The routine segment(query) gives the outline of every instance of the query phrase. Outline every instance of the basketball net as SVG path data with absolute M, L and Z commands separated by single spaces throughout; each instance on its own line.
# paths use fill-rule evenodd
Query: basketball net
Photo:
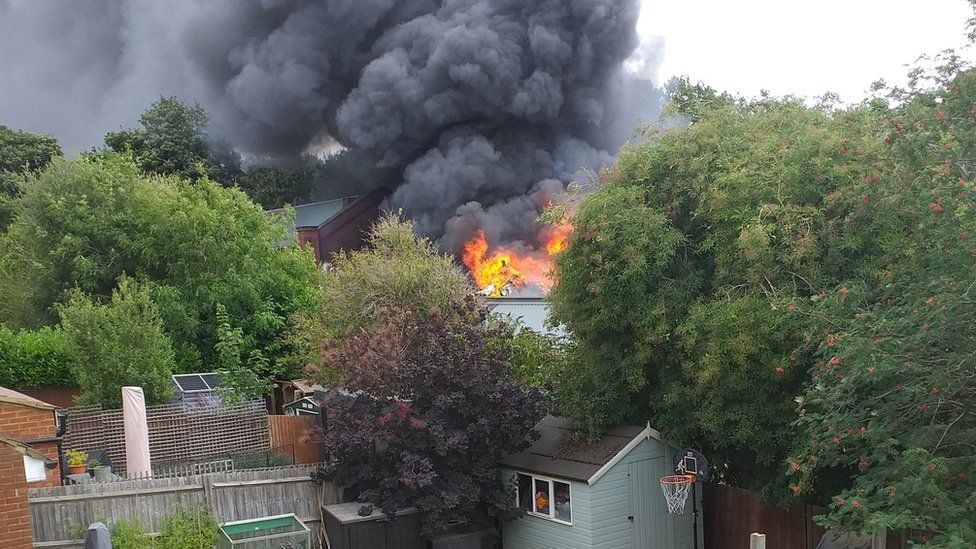
M 696 479 L 694 475 L 669 475 L 661 478 L 660 482 L 668 507 L 669 514 L 683 514 L 686 501 L 691 487 L 694 483 Z

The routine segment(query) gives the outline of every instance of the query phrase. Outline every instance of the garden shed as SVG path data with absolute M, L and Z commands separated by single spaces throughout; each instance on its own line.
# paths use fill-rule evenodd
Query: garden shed
M 504 458 L 501 463 L 503 478 L 516 484 L 518 505 L 525 515 L 502 525 L 504 549 L 582 548 L 690 549 L 694 547 L 692 503 L 689 498 L 683 515 L 670 515 L 660 487 L 659 478 L 672 473 L 672 457 L 676 448 L 663 441 L 658 432 L 648 426 L 619 426 L 609 429 L 596 441 L 587 442 L 567 418 L 548 416 L 536 426 L 542 437 L 523 452 Z M 704 546 L 699 516 L 698 527 L 699 548 Z M 701 490 L 697 490 L 699 514 L 701 507 Z

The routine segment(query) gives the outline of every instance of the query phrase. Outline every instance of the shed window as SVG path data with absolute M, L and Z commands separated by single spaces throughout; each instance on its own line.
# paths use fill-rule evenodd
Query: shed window
M 571 487 L 569 483 L 541 476 L 524 473 L 517 473 L 517 506 L 528 514 L 568 524 L 572 524 L 571 495 Z

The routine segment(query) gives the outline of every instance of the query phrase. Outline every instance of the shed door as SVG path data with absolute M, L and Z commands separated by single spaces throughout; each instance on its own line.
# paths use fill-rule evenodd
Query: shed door
M 633 538 L 633 549 L 666 549 L 665 541 L 666 527 L 663 516 L 665 505 L 660 487 L 660 478 L 657 472 L 661 470 L 663 457 L 629 463 L 628 469 L 631 486 L 631 508 L 634 532 Z

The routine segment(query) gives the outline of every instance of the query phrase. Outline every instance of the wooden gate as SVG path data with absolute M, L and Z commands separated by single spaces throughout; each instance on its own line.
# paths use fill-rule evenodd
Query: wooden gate
M 288 454 L 293 452 L 295 464 L 307 464 L 318 463 L 322 461 L 322 445 L 314 431 L 318 427 L 317 416 L 300 415 L 296 416 L 280 415 L 270 415 L 268 419 L 268 432 L 270 445 L 273 451 L 283 454 Z

